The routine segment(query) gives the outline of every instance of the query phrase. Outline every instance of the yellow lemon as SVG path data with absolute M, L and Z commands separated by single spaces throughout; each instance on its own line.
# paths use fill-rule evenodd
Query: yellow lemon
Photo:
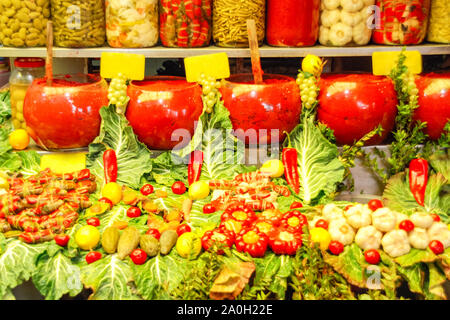
M 90 250 L 94 248 L 98 245 L 100 238 L 100 234 L 99 230 L 95 227 L 91 225 L 85 225 L 78 230 L 75 235 L 75 241 L 79 247 L 83 250 Z
M 27 148 L 30 142 L 30 138 L 28 133 L 26 130 L 22 129 L 17 129 L 12 132 L 9 136 L 9 142 L 12 148 L 16 150 L 23 150 Z
M 321 59 L 317 56 L 316 55 L 308 54 L 302 61 L 302 71 L 310 73 L 318 77 L 321 73 L 323 68 L 323 63 Z
M 114 182 L 110 182 L 106 184 L 105 184 L 102 189 L 102 196 L 111 200 L 114 205 L 120 202 L 122 198 L 122 188 L 118 183 Z
M 283 162 L 277 159 L 272 159 L 267 161 L 261 166 L 260 170 L 261 172 L 269 174 L 271 178 L 272 177 L 274 178 L 277 177 L 281 177 L 284 173 L 284 167 Z
M 210 191 L 209 185 L 207 182 L 203 181 L 199 181 L 192 183 L 189 187 L 189 193 L 188 191 L 189 197 L 193 200 L 195 200 L 202 199 L 208 196 Z
M 201 241 L 194 233 L 190 232 L 185 232 L 178 237 L 176 244 L 176 249 L 179 255 L 184 258 L 193 258 L 197 257 L 200 253 L 202 248 Z

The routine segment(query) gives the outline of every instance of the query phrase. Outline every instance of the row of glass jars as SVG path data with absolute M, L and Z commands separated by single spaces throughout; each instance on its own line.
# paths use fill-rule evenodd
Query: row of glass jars
M 45 30 L 48 19 L 52 18 L 54 29 L 54 45 L 61 47 L 93 47 L 105 45 L 105 38 L 111 47 L 125 47 L 130 48 L 155 46 L 159 38 L 164 47 L 200 47 L 209 45 L 212 37 L 216 45 L 226 47 L 248 47 L 246 20 L 252 18 L 256 23 L 258 39 L 261 45 L 265 37 L 268 44 L 275 46 L 310 46 L 317 43 L 328 46 L 366 45 L 371 39 L 378 44 L 408 45 L 422 43 L 428 31 L 428 41 L 450 43 L 450 1 L 444 0 L 176 0 L 0 0 L 0 41 L 5 46 L 22 47 L 45 46 Z

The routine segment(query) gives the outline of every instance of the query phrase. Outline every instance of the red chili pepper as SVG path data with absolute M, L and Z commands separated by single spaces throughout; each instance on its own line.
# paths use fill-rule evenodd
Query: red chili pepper
M 224 229 L 216 228 L 217 229 L 210 230 L 205 232 L 201 239 L 202 246 L 205 251 L 208 251 L 216 242 L 220 248 L 222 246 L 226 247 L 231 248 L 234 242 L 234 235 L 230 232 Z M 217 250 L 217 254 L 222 254 L 225 252 L 221 249 Z
M 282 155 L 282 161 L 285 169 L 284 174 L 287 182 L 289 186 L 293 189 L 295 193 L 299 194 L 299 188 L 300 184 L 299 180 L 298 163 L 298 157 L 297 150 L 291 147 L 291 144 L 289 134 L 287 134 L 288 139 L 289 143 L 287 148 L 283 148 Z
M 77 173 L 76 179 L 79 180 L 77 181 L 88 179 L 91 177 L 90 170 L 88 169 L 83 169 L 81 170 Z
M 294 255 L 301 246 L 302 244 L 302 238 L 301 234 L 292 232 L 286 229 L 280 229 L 274 236 L 270 238 L 269 244 L 272 250 L 275 254 L 279 254 Z
M 260 257 L 264 256 L 268 246 L 269 240 L 268 236 L 261 232 L 256 228 L 250 229 L 243 229 L 237 236 L 235 240 L 235 244 L 237 251 L 241 252 L 245 252 L 249 253 L 253 257 Z
M 293 202 L 290 207 L 290 209 L 295 209 L 304 207 L 302 206 L 304 205 L 300 202 Z
M 195 150 L 191 153 L 188 168 L 188 182 L 190 186 L 193 182 L 197 182 L 200 178 L 203 161 L 203 156 L 204 158 L 203 152 L 200 150 Z
M 417 158 L 419 159 L 414 159 L 410 161 L 409 168 L 409 183 L 410 189 L 415 199 L 419 205 L 424 206 L 425 191 L 426 189 L 428 178 L 428 162 L 422 158 Z
M 118 171 L 117 163 L 117 159 L 115 151 L 112 149 L 107 149 L 103 154 L 103 162 L 104 168 L 105 182 L 107 183 L 112 182 L 116 182 L 117 180 L 117 169 Z

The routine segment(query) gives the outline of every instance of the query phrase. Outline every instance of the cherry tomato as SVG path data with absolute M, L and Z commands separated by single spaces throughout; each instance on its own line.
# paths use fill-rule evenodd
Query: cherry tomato
M 300 202 L 293 202 L 290 207 L 290 209 L 295 209 L 304 207 L 302 206 L 304 205 Z
M 146 234 L 151 235 L 155 238 L 159 240 L 161 235 L 158 229 L 154 228 L 151 228 L 147 230 Z
M 185 193 L 187 189 L 185 185 L 182 181 L 176 181 L 172 186 L 171 188 L 174 194 L 183 194 Z
M 97 227 L 100 225 L 100 220 L 96 217 L 92 217 L 88 219 L 87 220 L 87 224 L 92 226 Z
M 127 216 L 130 218 L 135 218 L 140 216 L 141 214 L 141 210 L 137 207 L 131 207 L 127 209 Z
M 440 222 L 441 219 L 439 215 L 432 213 L 434 214 L 430 214 L 430 215 L 433 219 L 435 222 Z
M 327 221 L 323 219 L 319 219 L 315 224 L 315 227 L 319 227 L 327 230 L 328 228 L 328 223 Z
M 379 200 L 377 199 L 373 199 L 368 202 L 368 206 L 372 211 L 376 211 L 378 209 L 383 207 L 383 203 Z
M 111 200 L 110 200 L 107 198 L 103 197 L 103 198 L 98 199 L 98 202 L 103 202 L 109 204 L 109 208 L 111 209 L 114 205 Z
M 60 246 L 65 247 L 67 244 L 70 238 L 70 236 L 65 234 L 59 234 L 54 237 L 55 242 Z
M 429 247 L 432 252 L 437 255 L 440 254 L 442 254 L 444 251 L 444 247 L 442 243 L 438 240 L 433 240 L 429 243 Z
M 409 232 L 413 230 L 415 226 L 414 225 L 414 224 L 411 220 L 407 219 L 402 221 L 401 221 L 399 225 L 399 229 L 401 229 L 407 232 Z
M 372 264 L 378 264 L 380 261 L 380 255 L 378 251 L 374 249 L 369 249 L 364 252 L 364 256 L 367 263 Z
M 338 255 L 343 252 L 344 248 L 344 246 L 341 242 L 332 240 L 334 241 L 331 241 L 328 248 L 332 254 L 337 255 Z
M 347 205 L 344 209 L 344 211 L 346 211 L 352 207 L 354 206 L 352 205 Z
M 190 232 L 191 231 L 191 227 L 187 224 L 182 224 L 177 227 L 176 231 L 178 235 L 179 236 L 180 236 L 184 233 L 186 232 Z
M 91 251 L 93 252 L 88 253 L 85 258 L 87 263 L 90 264 L 98 260 L 102 257 L 102 254 L 100 252 L 96 251 Z
M 149 195 L 154 192 L 154 187 L 150 184 L 146 184 L 142 186 L 140 190 L 141 194 L 145 196 Z
M 146 252 L 141 249 L 136 249 L 131 252 L 130 257 L 134 264 L 139 265 L 143 264 L 147 260 L 147 256 Z
M 216 212 L 216 208 L 211 204 L 205 204 L 203 207 L 203 213 L 208 214 Z

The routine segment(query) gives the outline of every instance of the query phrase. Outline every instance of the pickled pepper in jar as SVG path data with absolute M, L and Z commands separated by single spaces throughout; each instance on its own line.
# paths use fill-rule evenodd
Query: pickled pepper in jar
M 160 13 L 159 17 L 160 23 L 160 37 L 162 45 L 168 47 L 200 47 L 209 45 L 211 37 L 211 0 L 160 0 Z
M 311 46 L 315 44 L 318 37 L 320 0 L 267 0 L 267 27 L 266 36 L 268 44 L 274 46 L 288 46 L 292 47 L 307 46 Z

